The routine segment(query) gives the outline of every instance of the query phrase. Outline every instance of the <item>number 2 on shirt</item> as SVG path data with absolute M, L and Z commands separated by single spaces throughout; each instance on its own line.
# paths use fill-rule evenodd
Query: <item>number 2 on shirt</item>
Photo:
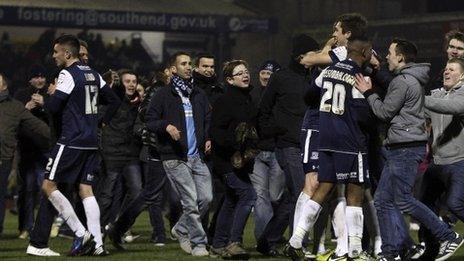
M 343 115 L 345 108 L 345 103 L 346 91 L 344 85 L 338 83 L 334 85 L 332 82 L 325 81 L 322 88 L 326 90 L 321 98 L 320 111 L 327 112 L 331 111 L 335 114 L 339 115 Z

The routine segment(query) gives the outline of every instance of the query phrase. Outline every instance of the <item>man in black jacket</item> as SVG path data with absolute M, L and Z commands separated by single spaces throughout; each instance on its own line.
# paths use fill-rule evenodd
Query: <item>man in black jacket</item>
M 224 93 L 224 87 L 218 82 L 216 73 L 215 72 L 215 58 L 212 54 L 206 53 L 198 54 L 195 60 L 195 68 L 192 73 L 194 85 L 204 90 L 206 94 L 211 105 Z
M 207 239 L 200 220 L 207 212 L 212 198 L 211 174 L 203 160 L 205 153 L 210 153 L 211 143 L 209 135 L 210 119 L 210 105 L 204 91 L 192 85 L 191 70 L 191 61 L 188 53 L 180 52 L 173 55 L 170 60 L 171 68 L 173 74 L 170 84 L 157 92 L 150 103 L 146 116 L 148 129 L 156 133 L 158 141 L 158 151 L 167 174 L 179 192 L 183 209 L 183 213 L 178 222 L 173 228 L 171 232 L 179 241 L 183 250 L 195 256 L 205 256 L 209 254 L 206 249 Z
M 26 239 L 33 226 L 35 198 L 39 195 L 40 189 L 40 185 L 43 179 L 48 156 L 36 146 L 32 143 L 30 139 L 26 137 L 20 137 L 19 146 L 20 157 L 18 177 L 18 183 L 19 187 L 18 192 L 18 230 L 20 239 Z M 15 98 L 24 104 L 25 108 L 49 126 L 49 117 L 47 113 L 43 108 L 44 102 L 48 97 L 46 85 L 46 73 L 44 68 L 39 65 L 34 65 L 30 68 L 29 75 L 29 86 L 16 91 Z
M 257 250 L 265 254 L 274 255 L 272 249 L 280 239 L 288 224 L 292 224 L 295 204 L 304 185 L 305 174 L 303 168 L 301 157 L 300 140 L 300 132 L 303 119 L 306 110 L 306 106 L 303 97 L 311 82 L 311 75 L 309 70 L 298 62 L 305 53 L 319 49 L 317 42 L 309 36 L 303 34 L 295 36 L 292 40 L 293 45 L 291 57 L 288 68 L 283 69 L 273 74 L 270 79 L 267 89 L 264 94 L 260 103 L 259 128 L 261 131 L 261 137 L 274 137 L 276 140 L 276 148 L 275 152 L 279 164 L 285 173 L 286 183 L 289 195 L 284 195 L 281 201 L 279 208 L 267 226 L 258 242 Z

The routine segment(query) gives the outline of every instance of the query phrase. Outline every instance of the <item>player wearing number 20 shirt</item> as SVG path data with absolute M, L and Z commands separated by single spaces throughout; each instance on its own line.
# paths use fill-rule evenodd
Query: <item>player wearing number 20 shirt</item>
M 320 107 L 319 161 L 320 159 L 319 182 L 363 183 L 368 180 L 367 157 L 367 135 L 364 130 L 369 122 L 370 115 L 368 103 L 360 92 L 354 87 L 356 74 L 361 73 L 361 69 L 352 59 L 347 59 L 336 63 L 324 70 L 322 77 L 322 93 Z

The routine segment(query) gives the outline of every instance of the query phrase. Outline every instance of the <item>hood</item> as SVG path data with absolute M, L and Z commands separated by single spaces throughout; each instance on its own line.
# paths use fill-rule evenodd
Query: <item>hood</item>
M 421 85 L 425 85 L 428 83 L 430 76 L 429 78 L 430 64 L 428 63 L 408 63 L 397 72 L 396 74 L 400 75 L 401 74 L 407 74 L 412 76 L 417 79 L 420 83 Z

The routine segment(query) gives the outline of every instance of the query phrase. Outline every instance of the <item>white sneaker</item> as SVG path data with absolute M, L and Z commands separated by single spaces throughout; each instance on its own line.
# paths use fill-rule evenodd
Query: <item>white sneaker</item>
M 41 256 L 60 256 L 60 254 L 54 251 L 49 248 L 37 248 L 31 245 L 28 245 L 26 252 L 28 255 Z
M 192 252 L 191 244 L 189 238 L 178 233 L 174 226 L 171 230 L 171 235 L 178 240 L 179 243 L 182 250 L 190 255 Z
M 209 254 L 209 252 L 207 251 L 205 246 L 197 246 L 193 248 L 191 252 L 192 256 L 208 256 Z

